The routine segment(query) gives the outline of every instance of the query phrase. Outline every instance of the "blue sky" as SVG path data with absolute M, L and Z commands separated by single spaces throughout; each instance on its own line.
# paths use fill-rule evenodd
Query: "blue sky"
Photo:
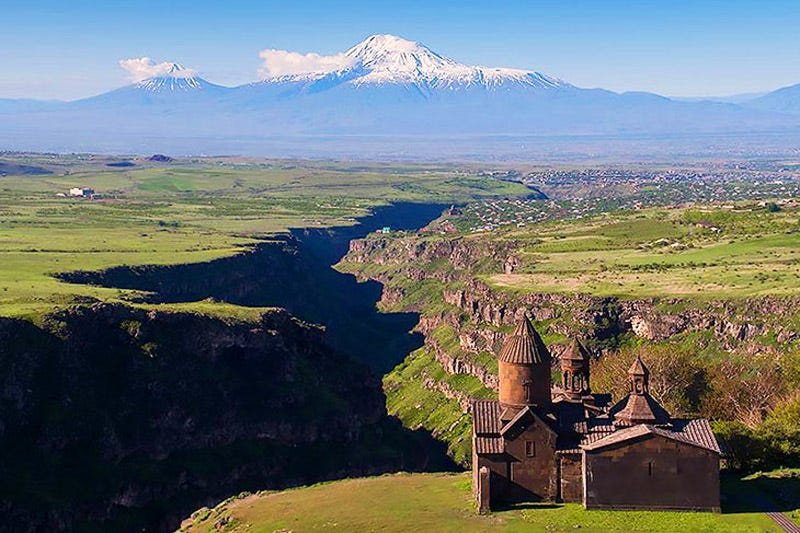
M 104 92 L 127 83 L 126 74 L 117 63 L 122 59 L 147 56 L 156 61 L 176 61 L 196 70 L 208 80 L 229 86 L 257 79 L 260 49 L 270 48 L 326 54 L 340 53 L 373 33 L 391 33 L 422 42 L 434 50 L 464 63 L 536 69 L 583 87 L 602 87 L 618 91 L 641 90 L 676 96 L 717 95 L 764 91 L 800 82 L 800 0 L 724 1 L 475 1 L 377 1 L 349 0 L 327 1 L 299 0 L 289 1 L 121 0 L 108 2 L 3 0 L 0 10 L 0 97 L 19 97 L 71 99 Z

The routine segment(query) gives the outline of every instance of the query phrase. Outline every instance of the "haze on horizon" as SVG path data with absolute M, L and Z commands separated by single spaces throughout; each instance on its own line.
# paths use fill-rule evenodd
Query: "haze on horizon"
M 290 5 L 282 2 L 235 1 L 223 5 L 207 0 L 177 0 L 168 6 L 152 0 L 101 6 L 82 0 L 71 2 L 12 0 L 3 7 L 4 30 L 0 36 L 0 98 L 73 99 L 94 95 L 129 83 L 132 71 L 120 69 L 120 61 L 152 57 L 152 66 L 175 61 L 196 70 L 200 76 L 220 85 L 237 85 L 256 80 L 264 64 L 263 50 L 317 53 L 324 57 L 340 53 L 374 33 L 389 33 L 425 43 L 434 50 L 466 64 L 538 70 L 582 87 L 601 87 L 617 91 L 647 91 L 670 96 L 713 96 L 764 92 L 800 82 L 800 3 L 782 0 L 769 2 L 719 1 L 691 2 L 682 0 L 670 2 L 574 1 L 567 4 L 549 1 L 472 2 L 468 5 L 414 0 L 380 2 L 381 6 L 361 0 L 344 0 L 335 5 L 317 0 Z

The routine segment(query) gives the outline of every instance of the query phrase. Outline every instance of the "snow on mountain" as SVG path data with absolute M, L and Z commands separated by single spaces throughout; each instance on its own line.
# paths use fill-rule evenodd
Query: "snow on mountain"
M 143 110 L 154 105 L 192 105 L 217 99 L 232 89 L 211 83 L 196 75 L 194 70 L 188 69 L 177 63 L 164 64 L 164 68 L 160 68 L 157 75 L 140 80 L 121 88 L 96 96 L 76 101 L 68 104 L 73 107 L 91 107 L 95 106 L 127 108 L 139 106 L 143 106 Z
M 11 141 L 20 143 L 19 132 L 26 132 L 30 141 L 24 148 L 84 150 L 113 146 L 116 151 L 130 151 L 148 141 L 158 144 L 143 151 L 169 151 L 169 146 L 189 146 L 195 151 L 214 146 L 217 139 L 229 139 L 232 153 L 240 143 L 256 146 L 268 140 L 313 136 L 348 139 L 341 145 L 356 154 L 373 140 L 357 141 L 384 137 L 440 139 L 473 137 L 476 149 L 482 145 L 484 136 L 544 138 L 550 136 L 637 136 L 800 131 L 800 118 L 772 112 L 776 107 L 786 114 L 796 97 L 792 87 L 780 93 L 780 100 L 761 110 L 753 106 L 703 101 L 681 102 L 649 93 L 617 93 L 601 89 L 584 89 L 533 70 L 469 66 L 439 54 L 420 43 L 389 35 L 374 35 L 345 52 L 329 56 L 274 50 L 262 50 L 263 72 L 273 74 L 262 81 L 233 88 L 211 84 L 177 63 L 157 63 L 146 57 L 123 60 L 120 65 L 131 74 L 132 85 L 76 102 L 53 104 L 46 109 L 15 102 L 0 102 L 0 119 L 6 130 L 16 132 Z M 447 147 L 448 141 L 432 144 Z
M 153 92 L 170 91 L 188 91 L 199 90 L 212 84 L 196 76 L 193 70 L 187 69 L 177 63 L 172 63 L 164 74 L 139 81 L 133 84 L 138 88 Z
M 422 44 L 391 35 L 374 35 L 343 53 L 342 68 L 325 72 L 314 72 L 271 77 L 264 80 L 263 84 L 278 83 L 282 84 L 325 81 L 329 86 L 336 86 L 338 81 L 356 87 L 394 84 L 414 86 L 422 90 L 457 89 L 474 87 L 493 90 L 512 87 L 522 87 L 542 89 L 573 87 L 566 82 L 535 71 L 505 68 L 495 68 L 464 65 L 431 50 Z

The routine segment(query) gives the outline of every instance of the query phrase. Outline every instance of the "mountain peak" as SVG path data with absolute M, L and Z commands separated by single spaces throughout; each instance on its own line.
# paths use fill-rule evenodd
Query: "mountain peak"
M 452 72 L 456 70 L 464 72 L 469 68 L 434 52 L 422 44 L 418 42 L 387 34 L 377 34 L 371 36 L 359 44 L 348 50 L 345 54 L 357 69 L 367 70 L 372 78 L 384 78 L 399 81 L 404 77 L 424 78 L 435 77 L 446 71 Z
M 136 87 L 151 92 L 189 92 L 199 90 L 213 86 L 214 85 L 197 76 L 195 70 L 186 68 L 178 63 L 170 63 L 162 72 L 157 75 L 140 81 L 135 84 Z
M 165 73 L 165 76 L 178 77 L 186 77 L 187 74 L 190 77 L 194 75 L 194 71 L 185 68 L 182 64 L 178 63 L 170 63 Z
M 373 54 L 396 54 L 409 53 L 413 54 L 428 53 L 433 54 L 432 51 L 417 41 L 413 41 L 397 36 L 389 34 L 374 34 L 352 48 L 345 54 L 350 57 L 356 57 Z
M 425 91 L 432 89 L 470 87 L 482 86 L 494 90 L 501 87 L 522 86 L 541 88 L 549 88 L 569 85 L 562 81 L 537 72 L 517 69 L 477 67 L 465 65 L 433 51 L 422 43 L 389 34 L 375 34 L 348 50 L 344 55 L 351 66 L 347 70 L 350 83 L 356 86 L 388 83 L 413 85 Z
M 185 92 L 203 89 L 210 84 L 201 78 L 193 76 L 188 77 L 165 74 L 140 81 L 134 85 L 138 88 L 153 92 L 176 91 L 181 91 Z

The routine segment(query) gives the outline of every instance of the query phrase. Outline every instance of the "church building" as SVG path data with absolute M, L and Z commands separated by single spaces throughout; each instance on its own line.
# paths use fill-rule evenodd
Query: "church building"
M 649 393 L 649 370 L 638 356 L 628 372 L 630 393 L 612 406 L 610 395 L 592 393 L 590 386 L 590 355 L 580 342 L 574 340 L 560 361 L 561 387 L 551 388 L 552 358 L 547 348 L 527 317 L 523 318 L 513 333 L 506 338 L 498 357 L 499 400 L 473 400 L 473 487 L 481 512 L 520 502 L 582 502 L 586 509 L 634 509 L 720 511 L 719 471 L 720 450 L 707 419 L 673 418 Z

